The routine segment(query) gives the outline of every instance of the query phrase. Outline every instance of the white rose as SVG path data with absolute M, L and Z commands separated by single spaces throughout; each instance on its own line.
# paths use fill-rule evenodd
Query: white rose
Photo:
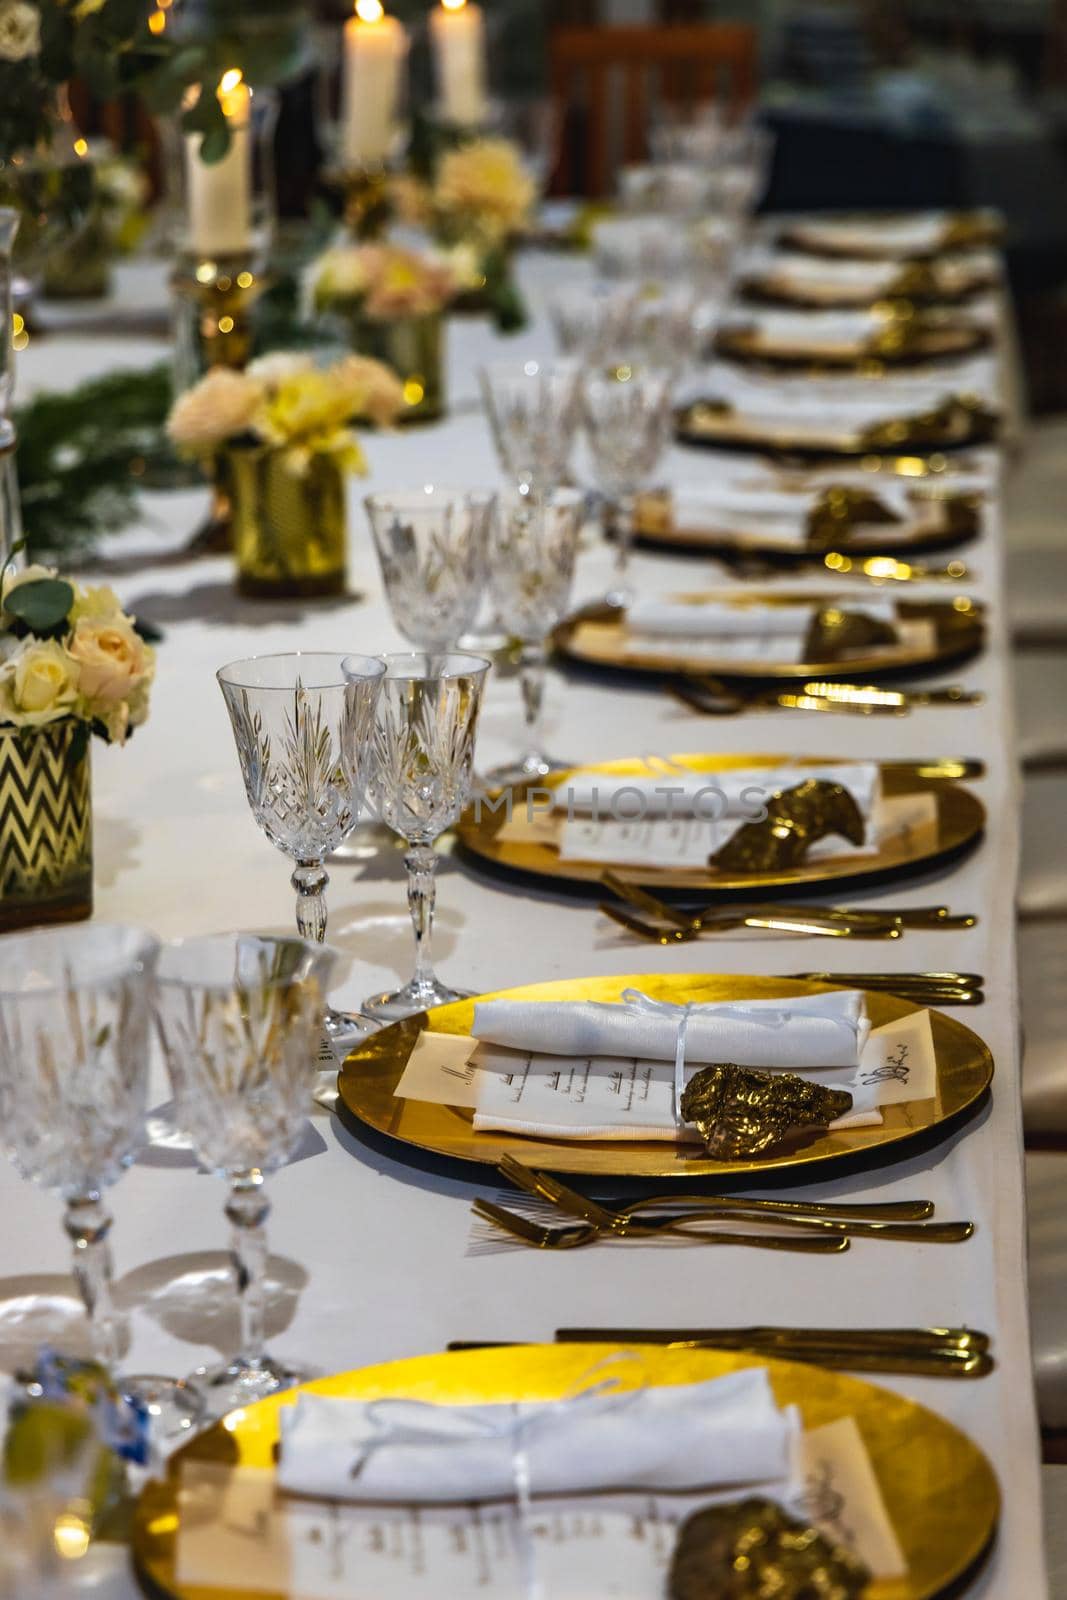
M 25 0 L 0 0 L 0 59 L 17 62 L 39 53 L 41 42 L 41 19 L 39 9 Z

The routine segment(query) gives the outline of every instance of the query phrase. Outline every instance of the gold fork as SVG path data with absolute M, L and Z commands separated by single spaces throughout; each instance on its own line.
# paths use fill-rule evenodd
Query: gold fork
M 702 921 L 697 927 L 662 926 L 650 923 L 617 905 L 601 903 L 600 911 L 639 937 L 667 946 L 696 940 L 706 933 L 722 932 L 741 927 L 831 937 L 852 937 L 894 939 L 901 937 L 901 928 L 896 924 L 863 922 L 857 925 L 837 919 L 826 919 L 796 912 L 782 915 L 758 914 Z
M 706 1245 L 731 1245 L 814 1254 L 841 1254 L 850 1247 L 848 1238 L 838 1234 L 798 1233 L 788 1237 L 782 1235 L 707 1231 L 691 1232 L 672 1224 L 632 1232 L 631 1237 L 650 1239 L 663 1236 L 687 1238 L 691 1243 Z M 606 1230 L 593 1223 L 580 1221 L 556 1226 L 545 1226 L 478 1196 L 471 1205 L 475 1214 L 532 1247 L 542 1249 L 571 1249 L 595 1243 L 604 1239 Z
M 680 927 L 697 929 L 709 921 L 734 915 L 785 914 L 805 914 L 842 922 L 887 921 L 911 929 L 957 929 L 974 927 L 979 919 L 969 914 L 953 914 L 947 905 L 934 905 L 914 907 L 849 908 L 828 905 L 751 903 L 734 905 L 713 903 L 694 909 L 672 904 L 638 885 L 629 883 L 608 869 L 601 876 L 601 884 L 611 892 L 653 918 L 670 922 Z
M 498 1165 L 502 1174 L 526 1192 L 549 1202 L 570 1215 L 615 1234 L 642 1236 L 647 1224 L 635 1220 L 635 1214 L 648 1207 L 640 1200 L 615 1212 L 573 1189 L 547 1173 L 531 1170 L 506 1153 Z M 772 1219 L 780 1226 L 848 1236 L 935 1243 L 960 1243 L 972 1237 L 975 1225 L 969 1222 L 911 1222 L 779 1213 Z M 748 1222 L 765 1220 L 760 1211 L 746 1209 L 743 1203 L 721 1206 L 712 1198 L 699 1210 L 693 1210 L 675 1224 L 662 1222 L 662 1231 L 684 1230 L 689 1222 L 704 1220 L 721 1221 L 725 1216 Z

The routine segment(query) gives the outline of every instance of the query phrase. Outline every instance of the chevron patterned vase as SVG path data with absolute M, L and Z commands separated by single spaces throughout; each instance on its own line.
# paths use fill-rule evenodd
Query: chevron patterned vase
M 71 718 L 31 730 L 0 727 L 0 931 L 31 924 L 84 919 L 92 912 L 92 818 L 88 724 Z

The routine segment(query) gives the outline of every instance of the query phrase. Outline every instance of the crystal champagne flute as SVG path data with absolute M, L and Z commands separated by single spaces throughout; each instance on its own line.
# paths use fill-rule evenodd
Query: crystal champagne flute
M 73 1274 L 88 1317 L 94 1358 L 115 1378 L 118 1388 L 144 1418 L 149 1448 L 188 1433 L 201 1411 L 199 1400 L 183 1383 L 166 1377 L 118 1375 L 123 1321 L 114 1307 L 109 1237 L 113 1221 L 103 1197 L 144 1146 L 148 1083 L 151 994 L 160 943 L 148 933 L 124 925 L 92 924 L 12 934 L 0 940 L 0 1135 L 21 1174 L 44 1188 L 58 1191 L 64 1202 L 64 1229 L 73 1249 Z
M 569 609 L 579 538 L 585 507 L 584 496 L 578 490 L 558 489 L 547 496 L 535 497 L 516 492 L 502 495 L 490 540 L 490 589 L 502 626 L 521 643 L 520 680 L 524 714 L 524 752 L 518 761 L 488 774 L 494 782 L 515 783 L 540 777 L 561 766 L 545 754 L 540 743 L 549 638 Z
M 410 981 L 397 991 L 370 997 L 362 1008 L 372 1017 L 388 1020 L 402 1018 L 462 997 L 436 978 L 430 957 L 435 904 L 437 856 L 433 846 L 437 838 L 459 818 L 471 791 L 477 719 L 489 662 L 481 657 L 459 654 L 431 655 L 419 653 L 385 656 L 385 675 L 377 708 L 373 763 L 367 796 L 382 821 L 405 841 L 409 907 L 415 935 L 415 971 Z
M 225 666 L 216 673 L 230 716 L 248 800 L 254 818 L 269 840 L 297 863 L 290 879 L 297 895 L 296 920 L 300 936 L 322 943 L 327 925 L 325 860 L 355 827 L 363 802 L 375 707 L 385 668 L 378 657 L 349 656 L 347 676 L 340 655 L 301 652 L 248 658 Z M 365 1019 L 326 1008 L 326 1031 L 338 1044 L 369 1031 Z
M 202 1163 L 224 1177 L 230 1187 L 224 1213 L 231 1225 L 231 1246 L 241 1320 L 240 1349 L 232 1358 L 192 1376 L 212 1415 L 216 1416 L 301 1381 L 305 1374 L 265 1352 L 268 1253 L 265 1226 L 271 1208 L 264 1180 L 292 1157 L 302 1136 L 307 1118 L 309 1077 L 315 1057 L 328 983 L 336 956 L 329 947 L 303 939 L 231 933 L 179 941 L 162 948 L 158 969 L 155 1017 L 174 1093 L 176 1123 L 192 1142 Z

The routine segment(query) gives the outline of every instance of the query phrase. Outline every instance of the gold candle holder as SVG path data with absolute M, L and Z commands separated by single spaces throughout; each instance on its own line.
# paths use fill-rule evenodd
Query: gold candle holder
M 326 182 L 342 198 L 342 213 L 345 226 L 356 239 L 367 240 L 380 237 L 389 221 L 391 213 L 388 173 L 384 167 L 363 167 L 352 169 L 334 169 L 326 174 Z
M 174 300 L 174 359 L 176 392 L 181 393 L 194 384 L 210 367 L 223 366 L 239 370 L 246 366 L 252 351 L 254 307 L 272 280 L 245 258 L 222 258 L 189 262 L 179 267 L 170 281 Z

